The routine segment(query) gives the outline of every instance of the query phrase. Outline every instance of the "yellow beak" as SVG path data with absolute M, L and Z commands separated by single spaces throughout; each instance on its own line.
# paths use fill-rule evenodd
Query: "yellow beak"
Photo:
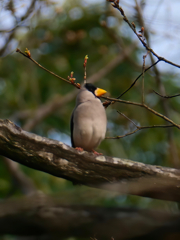
M 96 96 L 99 97 L 105 94 L 106 92 L 108 92 L 103 89 L 97 88 L 94 93 L 95 93 Z

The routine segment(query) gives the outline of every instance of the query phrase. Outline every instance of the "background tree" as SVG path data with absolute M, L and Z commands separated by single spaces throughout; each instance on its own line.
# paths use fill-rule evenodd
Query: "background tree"
M 84 74 L 83 63 L 84 56 L 88 53 L 87 76 L 89 81 L 107 90 L 111 96 L 116 97 L 126 90 L 142 72 L 143 56 L 147 54 L 147 50 L 138 42 L 131 30 L 118 11 L 105 1 L 93 4 L 85 1 L 69 1 L 64 3 L 48 1 L 6 1 L 1 4 L 1 17 L 2 21 L 1 36 L 1 74 L 0 85 L 1 119 L 8 118 L 25 130 L 30 131 L 42 136 L 54 139 L 70 144 L 69 120 L 75 101 L 76 92 L 72 86 L 56 78 L 39 68 L 19 54 L 14 52 L 17 47 L 24 51 L 26 48 L 30 49 L 32 57 L 46 68 L 65 78 L 73 71 L 77 82 L 82 83 Z M 105 206 L 133 206 L 160 209 L 169 213 L 178 212 L 177 203 L 129 195 L 120 195 L 116 193 L 96 190 L 81 186 L 74 186 L 71 182 L 22 166 L 18 166 L 10 160 L 1 157 L 0 168 L 0 195 L 2 199 L 40 190 L 44 193 L 54 196 L 61 196 L 59 203 L 100 205 Z M 99 150 L 106 155 L 124 158 L 159 166 L 179 167 L 179 128 L 150 128 L 117 140 L 106 139 L 101 145 Z M 161 98 L 154 93 L 153 89 L 166 96 L 165 88 L 169 95 L 178 93 L 178 73 L 168 72 L 158 67 L 160 63 L 145 73 L 144 82 L 145 101 L 149 106 L 178 123 L 179 116 L 178 107 L 179 102 L 178 97 L 169 100 Z M 108 124 L 107 137 L 114 137 L 126 134 L 136 129 L 135 125 L 125 117 L 119 114 L 117 110 L 124 114 L 138 126 L 165 125 L 165 121 L 144 109 L 131 105 L 115 103 L 107 108 Z M 122 0 L 122 6 L 130 21 L 135 23 L 137 32 L 144 26 L 143 34 L 148 45 L 153 49 L 153 44 L 149 39 L 152 34 L 144 22 L 143 14 L 148 6 L 144 1 L 135 2 L 130 6 Z M 125 101 L 142 102 L 142 80 L 139 79 L 133 87 L 122 97 Z M 146 67 L 154 63 L 155 59 L 149 53 L 145 59 Z M 91 231 L 88 236 L 94 237 Z M 7 18 L 12 24 L 8 25 Z M 10 203 L 6 208 L 15 203 Z M 2 222 L 7 225 L 3 218 Z M 11 234 L 16 234 L 12 230 Z

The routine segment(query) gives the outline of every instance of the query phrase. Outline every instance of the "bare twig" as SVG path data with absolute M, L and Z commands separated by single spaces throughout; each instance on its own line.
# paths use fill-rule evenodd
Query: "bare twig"
M 155 93 L 161 97 L 169 99 L 170 98 L 172 98 L 180 96 L 180 94 L 171 95 L 171 96 L 162 95 L 154 90 L 153 89 L 154 93 Z
M 8 39 L 5 44 L 0 50 L 0 56 L 2 56 L 6 51 L 8 44 L 10 43 L 14 36 L 14 32 L 11 32 L 8 37 Z
M 45 68 L 37 62 L 32 58 L 29 50 L 26 50 L 26 54 L 21 51 L 21 50 L 17 48 L 16 52 L 18 52 L 24 56 L 25 57 L 29 59 L 33 62 L 38 66 L 44 70 L 51 74 L 59 79 L 60 79 L 70 84 L 75 86 L 75 87 L 79 89 L 80 87 L 78 83 L 74 83 L 73 85 L 72 81 L 66 79 L 61 77 L 60 76 Z
M 143 55 L 143 61 L 142 74 L 142 104 L 144 104 L 144 80 L 145 66 L 145 58 L 147 57 L 148 53 L 148 51 L 146 55 Z
M 106 139 L 118 139 L 123 138 L 125 137 L 133 134 L 140 130 L 148 129 L 153 128 L 164 128 L 175 127 L 173 124 L 169 125 L 159 125 L 143 126 L 139 126 L 133 121 L 124 114 L 118 111 L 116 111 L 127 119 L 134 125 L 135 125 L 136 129 L 135 130 L 120 136 L 112 137 L 106 137 Z
M 84 83 L 85 85 L 87 81 L 86 80 L 87 76 L 86 75 L 86 69 L 88 57 L 88 55 L 86 55 L 84 59 L 83 68 L 84 66 Z
M 139 78 L 143 75 L 143 71 L 134 81 L 130 86 L 128 89 L 127 89 L 121 94 L 117 97 L 117 99 L 121 98 L 124 94 L 128 92 L 135 84 Z M 160 60 L 158 60 L 150 66 L 144 70 L 144 74 L 146 72 L 157 64 Z
M 129 118 L 124 114 L 119 111 L 117 111 L 119 114 L 123 116 L 128 120 L 134 125 L 138 128 L 137 124 L 133 121 L 131 121 L 133 120 Z

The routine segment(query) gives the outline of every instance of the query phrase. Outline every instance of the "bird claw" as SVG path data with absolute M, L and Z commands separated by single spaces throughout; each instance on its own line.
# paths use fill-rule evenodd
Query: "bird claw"
M 98 153 L 97 151 L 93 150 L 92 151 L 93 153 L 98 156 L 103 155 L 102 153 Z
M 95 155 L 99 156 L 104 154 L 101 153 L 98 153 L 98 152 L 92 149 L 92 151 Z M 80 152 L 83 152 L 84 150 L 84 149 L 80 147 L 76 147 L 75 149 Z
M 79 147 L 74 148 L 78 151 L 83 152 L 84 151 L 83 148 Z

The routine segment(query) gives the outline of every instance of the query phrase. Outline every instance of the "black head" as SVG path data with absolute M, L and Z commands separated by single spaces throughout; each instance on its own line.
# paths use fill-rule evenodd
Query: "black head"
M 89 83 L 86 83 L 84 86 L 87 90 L 91 92 L 95 95 L 95 90 L 98 88 L 93 85 L 94 84 Z

